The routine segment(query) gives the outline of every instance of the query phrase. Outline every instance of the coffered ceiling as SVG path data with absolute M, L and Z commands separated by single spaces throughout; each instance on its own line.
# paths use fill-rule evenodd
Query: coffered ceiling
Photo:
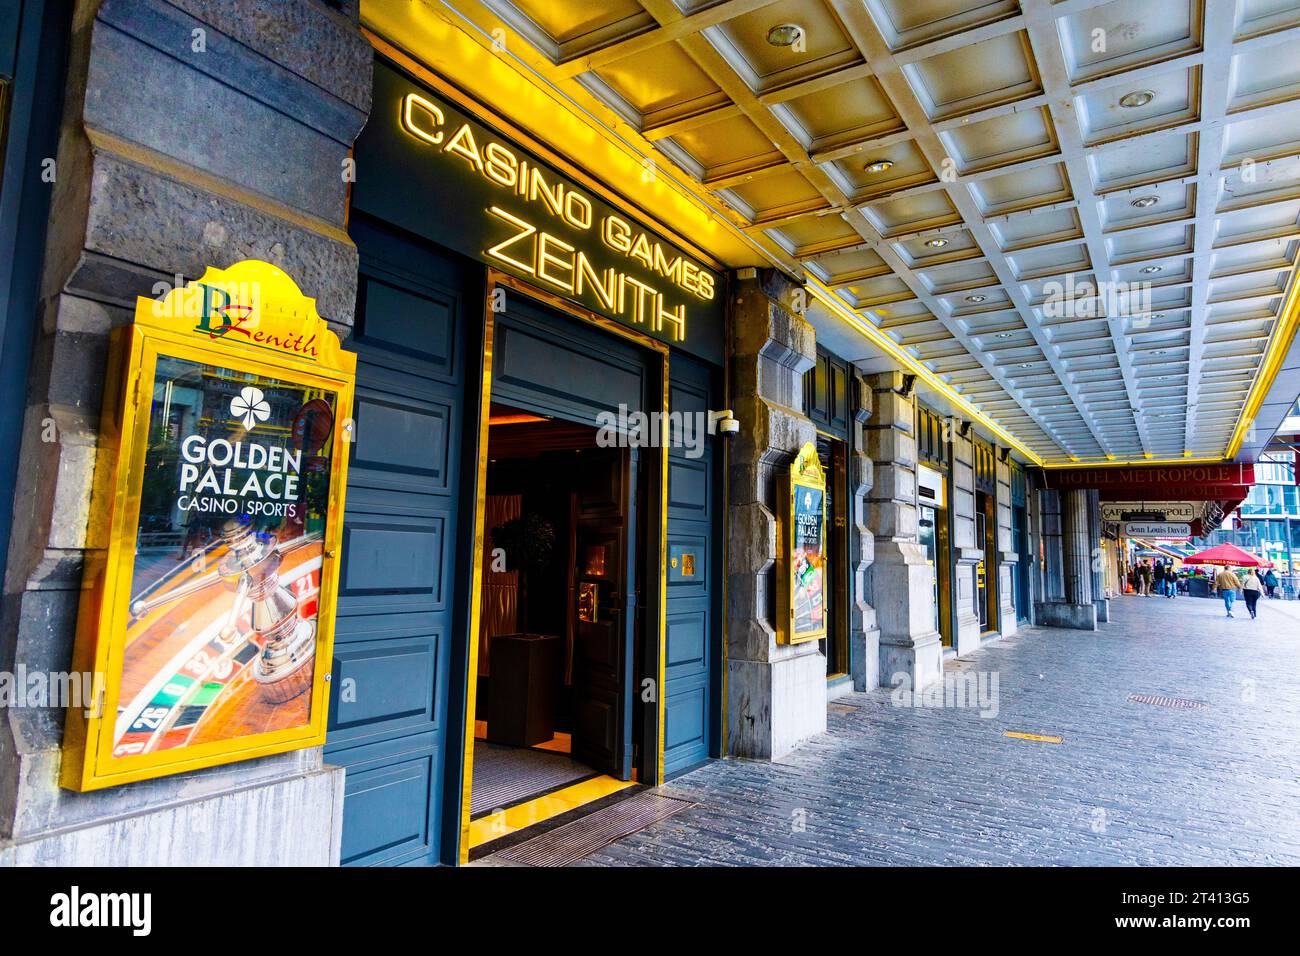
M 463 19 L 522 65 L 680 176 L 775 263 L 810 277 L 1048 462 L 1200 458 L 1225 454 L 1279 318 L 1300 243 L 1300 0 L 422 0 L 426 7 Z

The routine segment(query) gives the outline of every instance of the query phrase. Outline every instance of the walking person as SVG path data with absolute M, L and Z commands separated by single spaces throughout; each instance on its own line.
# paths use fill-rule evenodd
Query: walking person
M 1263 585 L 1254 569 L 1248 569 L 1246 576 L 1242 583 L 1242 592 L 1251 618 L 1255 619 L 1257 615 L 1257 606 Z
M 1267 596 L 1271 599 L 1276 597 L 1276 589 L 1279 582 L 1279 579 L 1274 568 L 1270 567 L 1265 574 L 1262 580 L 1266 590 Z
M 1166 569 L 1163 562 L 1157 561 L 1153 569 L 1153 577 L 1155 588 L 1155 594 L 1159 596 L 1165 596 L 1165 581 Z
M 1177 587 L 1179 574 L 1171 564 L 1167 570 L 1166 575 L 1166 596 L 1171 599 L 1176 597 L 1177 593 Z
M 1227 618 L 1233 618 L 1233 609 L 1237 593 L 1241 586 L 1238 577 L 1229 569 L 1225 566 L 1217 574 L 1214 580 L 1214 587 L 1218 592 L 1224 603 Z
M 1149 596 L 1151 592 L 1152 570 L 1149 562 L 1144 560 L 1139 569 L 1140 581 L 1140 594 L 1144 596 Z

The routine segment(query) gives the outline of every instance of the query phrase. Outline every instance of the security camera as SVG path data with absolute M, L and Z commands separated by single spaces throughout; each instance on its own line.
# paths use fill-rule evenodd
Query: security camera
M 727 437 L 731 437 L 738 433 L 740 426 L 739 421 L 733 417 L 732 409 L 710 412 L 710 432 L 714 433 L 716 425 L 716 432 Z

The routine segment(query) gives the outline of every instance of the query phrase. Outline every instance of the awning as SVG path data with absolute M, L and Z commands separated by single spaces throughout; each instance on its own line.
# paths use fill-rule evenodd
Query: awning
M 1262 567 L 1267 563 L 1241 548 L 1229 543 L 1223 543 L 1202 551 L 1183 559 L 1185 564 L 1193 564 L 1216 565 L 1230 567 Z

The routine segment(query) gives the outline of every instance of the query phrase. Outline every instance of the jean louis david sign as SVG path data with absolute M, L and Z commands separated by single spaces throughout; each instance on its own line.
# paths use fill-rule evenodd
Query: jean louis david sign
M 1123 527 L 1123 533 L 1129 537 L 1185 540 L 1191 536 L 1191 527 L 1189 523 L 1169 522 L 1124 522 Z

